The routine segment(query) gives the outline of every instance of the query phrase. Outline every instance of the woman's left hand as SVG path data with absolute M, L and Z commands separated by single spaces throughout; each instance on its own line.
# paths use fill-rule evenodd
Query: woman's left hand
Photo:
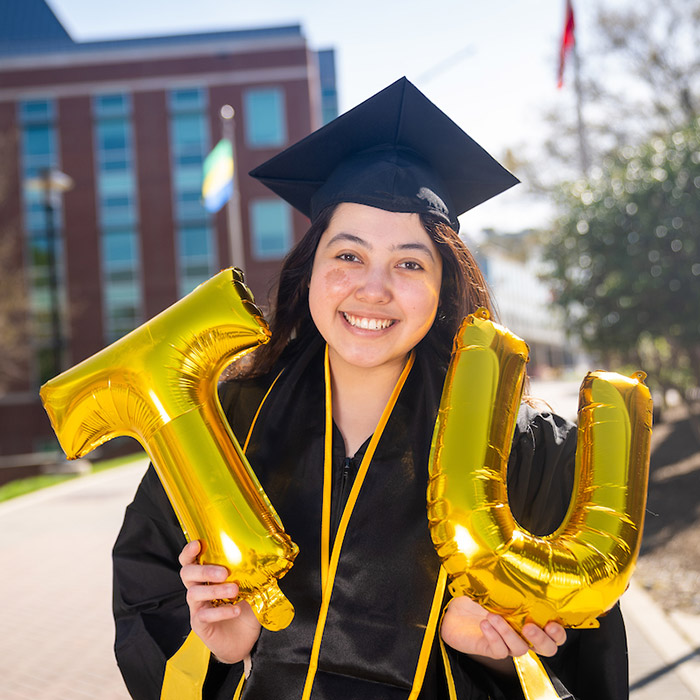
M 532 623 L 528 623 L 523 627 L 522 636 L 516 632 L 504 618 L 488 611 L 470 598 L 466 596 L 459 596 L 450 602 L 444 615 L 441 627 L 441 636 L 444 642 L 456 650 L 468 654 L 493 660 L 504 659 L 525 654 L 531 649 L 543 656 L 553 656 L 566 639 L 566 630 L 556 622 L 548 622 L 543 629 Z

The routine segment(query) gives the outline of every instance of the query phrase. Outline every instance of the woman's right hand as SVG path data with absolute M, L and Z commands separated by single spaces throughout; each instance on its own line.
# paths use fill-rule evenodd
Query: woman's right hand
M 225 583 L 228 573 L 224 566 L 208 565 L 198 565 L 196 561 L 201 549 L 200 541 L 192 541 L 184 547 L 179 557 L 179 561 L 182 566 L 180 576 L 187 589 L 187 601 L 190 611 L 191 628 L 202 640 L 218 660 L 224 663 L 234 663 L 246 660 L 259 636 L 261 627 L 248 603 L 242 601 L 234 605 L 214 605 L 213 600 L 232 599 L 238 595 L 239 589 L 235 583 Z

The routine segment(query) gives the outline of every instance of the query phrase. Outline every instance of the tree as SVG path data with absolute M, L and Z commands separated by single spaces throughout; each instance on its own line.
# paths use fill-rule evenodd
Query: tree
M 606 156 L 630 144 L 637 144 L 656 136 L 663 136 L 684 126 L 700 115 L 700 7 L 695 0 L 637 0 L 611 4 L 600 0 L 596 5 L 580 3 L 577 8 L 582 20 L 577 27 L 578 54 L 580 62 L 583 129 L 590 162 L 599 166 Z M 542 190 L 550 192 L 559 185 L 563 173 L 565 178 L 580 177 L 579 136 L 576 115 L 574 81 L 569 79 L 544 117 L 551 125 L 543 146 L 542 156 L 529 174 L 535 175 Z
M 602 354 L 607 365 L 626 364 L 647 370 L 653 385 L 677 389 L 686 397 L 700 382 L 700 119 L 694 119 L 690 125 L 663 138 L 656 137 L 638 147 L 626 147 L 610 155 L 596 176 L 561 188 L 559 198 L 560 215 L 544 251 L 551 265 L 555 302 L 566 311 L 571 329 L 578 333 L 587 349 Z

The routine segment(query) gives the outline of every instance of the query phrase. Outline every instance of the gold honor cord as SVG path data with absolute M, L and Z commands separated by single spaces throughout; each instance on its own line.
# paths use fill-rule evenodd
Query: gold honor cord
M 446 645 L 440 636 L 439 642 L 440 642 L 441 657 L 442 656 L 448 690 L 449 700 L 458 700 L 453 676 L 450 661 L 446 651 Z
M 523 692 L 525 700 L 560 700 L 560 696 L 555 689 L 547 673 L 538 656 L 530 649 L 526 654 L 513 659 Z
M 342 515 L 336 536 L 329 564 L 327 580 L 322 590 L 322 601 L 316 628 L 302 700 L 309 700 L 317 668 L 320 648 L 342 546 L 350 518 L 376 448 L 403 386 L 414 363 L 414 353 L 412 351 L 387 403 L 361 463 Z M 326 404 L 326 427 L 330 424 L 331 429 L 326 431 L 324 456 L 324 499 L 326 494 L 330 495 L 330 491 L 326 489 L 325 482 L 332 479 L 332 402 L 328 387 L 330 387 L 330 369 L 328 361 L 324 363 L 328 402 Z M 330 516 L 330 504 L 323 503 L 323 517 Z
M 235 692 L 232 700 L 240 700 L 245 683 L 246 678 L 244 673 L 241 678 Z
M 255 426 L 264 403 L 267 399 L 276 383 L 282 374 L 284 370 L 281 370 L 275 378 L 262 399 L 255 414 L 248 431 L 245 442 L 242 448 L 243 455 L 247 454 L 247 449 Z
M 190 632 L 182 646 L 167 662 L 160 696 L 160 700 L 201 700 L 210 659 L 210 651 L 203 642 L 194 632 Z
M 447 583 L 447 573 L 443 566 L 440 569 L 426 629 L 420 651 L 418 661 L 411 692 L 406 700 L 416 700 L 421 691 L 425 675 L 429 661 L 436 630 L 441 617 L 441 607 Z
M 324 469 L 322 501 L 321 544 L 321 591 L 325 591 L 328 577 L 330 550 L 330 528 L 331 506 L 332 475 L 331 471 L 332 465 L 332 430 L 333 426 L 332 415 L 332 401 L 329 354 L 329 348 L 326 343 L 324 358 L 325 404 L 324 461 Z

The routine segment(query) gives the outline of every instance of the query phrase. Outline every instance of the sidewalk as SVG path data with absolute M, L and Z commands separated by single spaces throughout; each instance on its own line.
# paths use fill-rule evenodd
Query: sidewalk
M 3 602 L 3 632 L 0 636 L 0 696 L 5 700 L 128 700 L 129 696 L 121 679 L 113 654 L 113 625 L 111 617 L 111 549 L 121 524 L 125 507 L 130 501 L 147 463 L 142 462 L 72 481 L 0 504 L 0 558 L 3 562 L 4 574 L 0 579 L 0 598 Z
M 124 508 L 130 501 L 146 464 L 140 463 L 76 480 L 0 505 L 0 554 L 5 574 L 0 579 L 0 598 L 3 602 L 0 647 L 0 696 L 5 700 L 129 700 L 112 654 L 113 632 L 111 616 L 111 548 L 121 523 Z M 662 697 L 672 700 L 700 700 L 700 619 L 664 615 L 646 594 L 632 586 L 623 599 L 630 643 L 632 700 L 655 700 Z

